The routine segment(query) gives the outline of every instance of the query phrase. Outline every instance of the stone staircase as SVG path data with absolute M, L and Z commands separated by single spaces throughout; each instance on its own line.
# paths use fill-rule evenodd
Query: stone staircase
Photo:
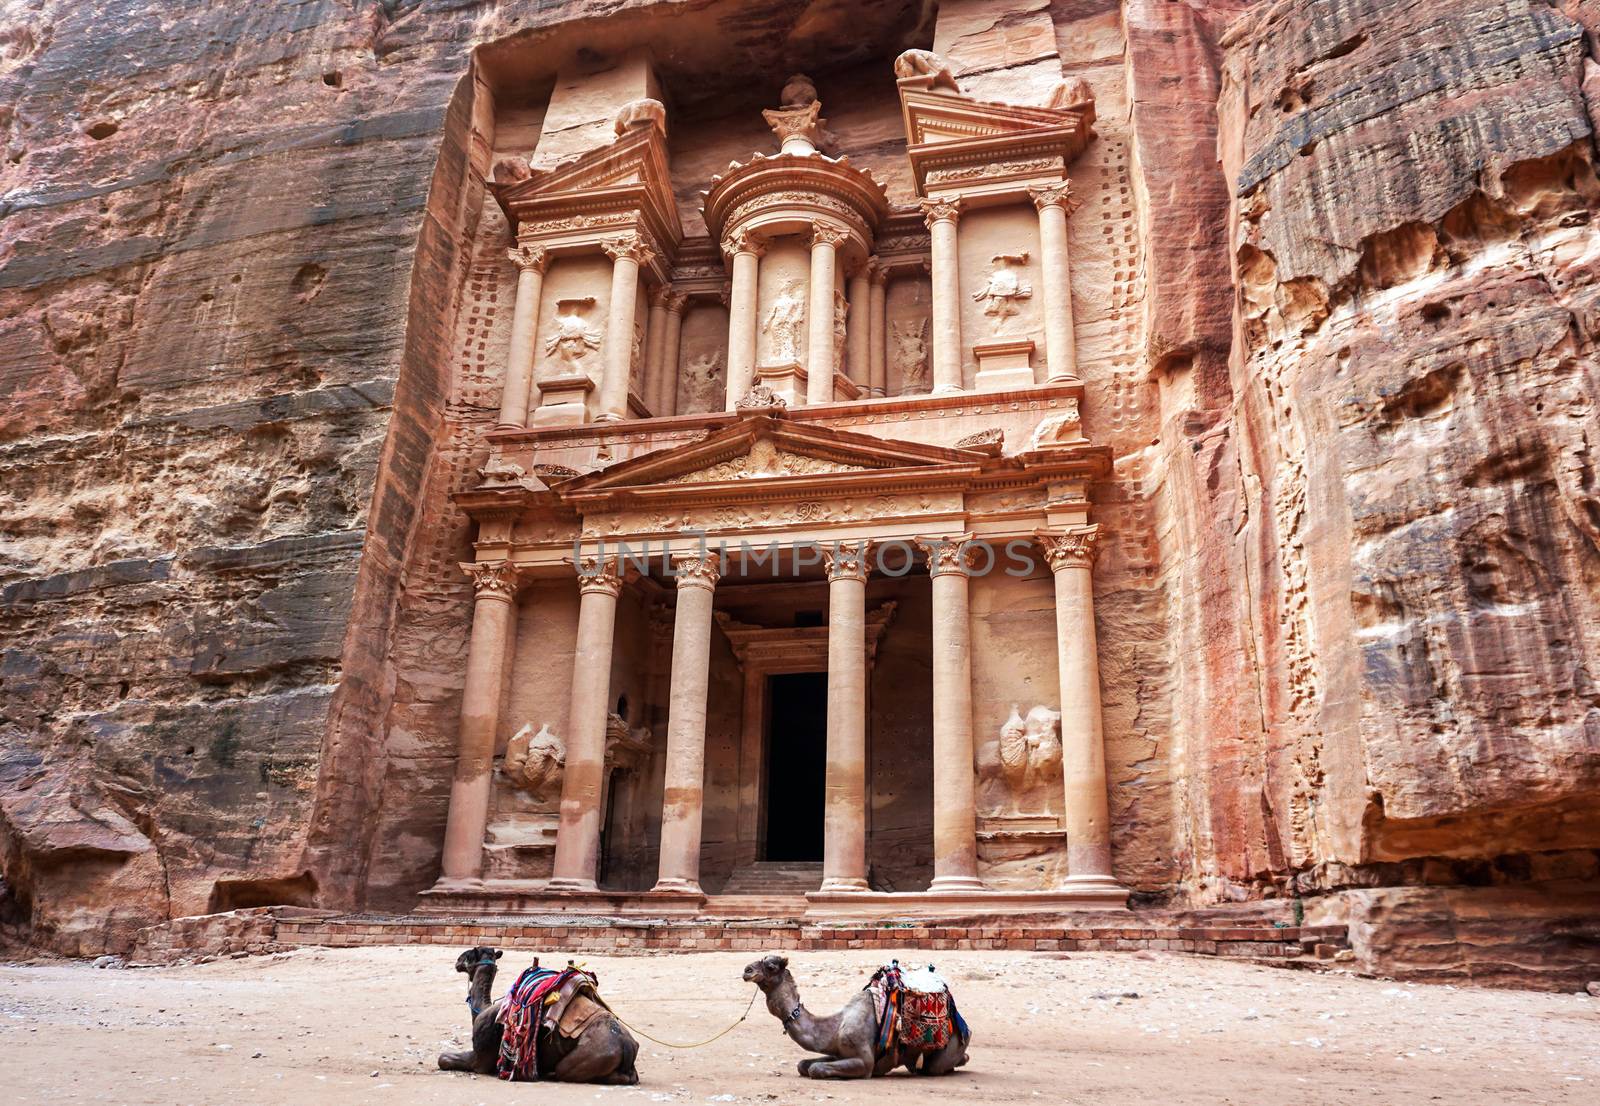
M 734 871 L 720 893 L 725 896 L 742 895 L 783 896 L 803 895 L 820 887 L 823 874 L 822 862 L 763 861 L 756 862 Z

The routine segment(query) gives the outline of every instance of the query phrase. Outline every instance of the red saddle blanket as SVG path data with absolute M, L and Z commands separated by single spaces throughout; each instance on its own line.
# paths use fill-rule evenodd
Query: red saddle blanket
M 945 1048 L 953 1034 L 967 1035 L 967 1028 L 946 985 L 939 979 L 938 990 L 907 987 L 897 961 L 875 972 L 866 989 L 872 994 L 879 1027 L 876 1045 L 878 1054 L 882 1055 L 897 1043 L 900 1048 L 917 1052 L 935 1051 Z M 912 974 L 917 978 L 933 977 L 931 970 Z

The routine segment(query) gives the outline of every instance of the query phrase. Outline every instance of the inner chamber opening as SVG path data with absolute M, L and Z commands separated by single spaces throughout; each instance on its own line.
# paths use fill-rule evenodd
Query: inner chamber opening
M 768 861 L 819 861 L 823 859 L 827 729 L 827 672 L 811 672 L 773 675 L 768 682 L 769 709 L 767 743 L 765 857 Z

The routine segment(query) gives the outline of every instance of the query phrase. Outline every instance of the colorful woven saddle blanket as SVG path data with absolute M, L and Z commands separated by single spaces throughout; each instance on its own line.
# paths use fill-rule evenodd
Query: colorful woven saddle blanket
M 964 1040 L 970 1037 L 969 1028 L 959 1013 L 946 981 L 929 968 L 904 973 L 896 961 L 876 971 L 865 989 L 872 994 L 878 1025 L 876 1052 L 881 1056 L 897 1045 L 902 1049 L 921 1052 L 937 1051 L 946 1047 L 953 1033 Z
M 576 1037 L 590 1019 L 606 1009 L 597 992 L 597 979 L 594 974 L 571 966 L 563 970 L 541 968 L 537 962 L 521 974 L 503 999 L 498 1017 L 503 1030 L 497 1065 L 498 1078 L 513 1081 L 534 1081 L 541 1076 L 541 1030 L 546 1050 L 556 1043 L 550 1039 L 554 1031 L 565 1037 Z

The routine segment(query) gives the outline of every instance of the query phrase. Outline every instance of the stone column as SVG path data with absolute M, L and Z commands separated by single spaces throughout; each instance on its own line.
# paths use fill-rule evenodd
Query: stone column
M 508 353 L 497 426 L 521 428 L 527 424 L 530 405 L 542 282 L 548 259 L 546 249 L 520 244 L 508 250 L 507 257 L 519 268 L 513 313 L 510 345 Z
M 654 287 L 650 293 L 646 337 L 644 376 L 645 401 L 654 417 L 664 413 L 661 404 L 663 368 L 667 325 L 667 313 L 666 302 L 670 294 L 670 289 L 665 285 Z
M 550 888 L 562 890 L 595 890 L 599 857 L 605 756 L 615 618 L 621 584 L 613 558 L 592 557 L 577 562 L 580 601 L 571 687 L 566 758 L 561 790 L 559 826 Z
M 604 252 L 614 262 L 604 350 L 604 365 L 600 391 L 600 411 L 596 421 L 615 421 L 627 418 L 640 267 L 654 255 L 638 234 L 631 232 L 603 243 Z
M 1068 862 L 1067 889 L 1122 891 L 1112 874 L 1107 787 L 1092 590 L 1092 567 L 1099 531 L 1098 525 L 1067 526 L 1059 532 L 1039 532 L 1038 538 L 1052 570 L 1055 582 L 1058 662 L 1061 698 L 1061 727 Z
M 807 346 L 807 404 L 829 403 L 834 399 L 835 306 L 836 250 L 846 239 L 846 233 L 825 223 L 814 223 L 811 236 Z
M 828 665 L 824 868 L 821 891 L 868 891 L 866 851 L 866 705 L 867 685 L 865 595 L 869 571 L 868 546 L 866 542 L 839 542 L 823 553 L 829 580 Z
M 871 377 L 870 358 L 871 264 L 863 261 L 851 272 L 848 287 L 847 344 L 846 365 L 848 376 L 860 388 L 862 395 L 870 395 Z
M 927 553 L 932 585 L 934 832 L 934 877 L 930 891 L 980 891 L 986 889 L 977 876 L 974 749 L 971 713 L 971 678 L 968 555 L 964 538 L 920 540 L 916 543 Z
M 1078 204 L 1071 196 L 1070 182 L 1063 182 L 1029 189 L 1039 214 L 1046 351 L 1047 382 L 1077 380 L 1075 340 L 1072 305 L 1067 226 L 1068 217 Z
M 736 403 L 752 388 L 756 358 L 759 260 L 765 251 L 765 244 L 758 236 L 748 231 L 741 231 L 724 239 L 721 249 L 732 258 L 731 288 L 729 298 L 729 331 L 725 409 L 734 411 Z
M 888 275 L 887 270 L 874 257 L 870 271 L 869 332 L 870 394 L 874 396 L 883 396 L 887 394 L 886 321 L 886 287 Z
M 493 762 L 505 668 L 509 658 L 517 574 L 506 560 L 461 565 L 474 582 L 475 597 L 463 692 L 456 767 L 451 788 L 444 841 L 441 882 L 479 879 L 491 790 Z
M 677 388 L 681 349 L 681 330 L 684 310 L 688 300 L 688 295 L 678 293 L 669 295 L 665 300 L 666 324 L 662 360 L 662 369 L 659 384 L 657 414 L 668 415 L 676 413 Z
M 961 299 L 957 224 L 960 212 L 960 200 L 923 200 L 921 204 L 931 235 L 932 289 L 932 323 L 931 350 L 933 394 L 955 393 L 962 391 L 962 372 Z
M 653 890 L 700 893 L 699 870 L 703 810 L 704 752 L 714 587 L 720 576 L 717 553 L 673 555 L 677 585 L 660 852 L 658 880 Z

